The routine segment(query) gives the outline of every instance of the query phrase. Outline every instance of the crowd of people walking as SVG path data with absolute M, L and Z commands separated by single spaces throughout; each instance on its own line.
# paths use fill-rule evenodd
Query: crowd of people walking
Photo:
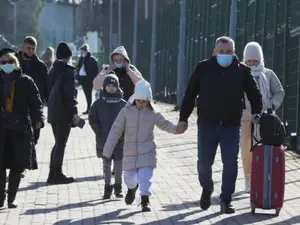
M 82 126 L 80 115 L 77 108 L 77 92 L 75 84 L 75 78 L 82 87 L 86 98 L 86 111 L 81 114 L 88 114 L 88 120 L 96 138 L 96 154 L 102 161 L 105 184 L 103 198 L 110 199 L 113 194 L 118 198 L 123 198 L 122 177 L 124 171 L 124 181 L 127 188 L 125 200 L 127 205 L 133 204 L 138 188 L 140 192 L 142 212 L 150 211 L 151 182 L 153 172 L 157 165 L 156 146 L 154 139 L 154 127 L 176 135 L 184 133 L 188 128 L 188 120 L 197 100 L 198 126 L 198 159 L 197 166 L 200 184 L 203 190 L 200 201 L 201 209 L 206 210 L 210 207 L 214 186 L 212 178 L 212 168 L 218 145 L 220 145 L 223 165 L 222 184 L 220 200 L 221 213 L 234 213 L 235 209 L 231 204 L 238 172 L 238 157 L 241 141 L 241 152 L 245 178 L 245 191 L 250 192 L 251 163 L 252 125 L 258 126 L 261 113 L 269 108 L 277 111 L 284 98 L 284 90 L 277 76 L 271 69 L 265 68 L 262 49 L 258 42 L 250 42 L 245 46 L 243 63 L 236 57 L 234 41 L 228 37 L 221 37 L 216 40 L 214 51 L 210 58 L 199 62 L 191 76 L 181 106 L 178 125 L 166 120 L 163 115 L 155 110 L 151 86 L 131 61 L 124 46 L 117 47 L 109 56 L 109 66 L 99 72 L 97 61 L 92 55 L 87 44 L 80 47 L 80 58 L 76 66 L 70 64 L 73 54 L 68 44 L 61 42 L 55 50 L 49 46 L 41 56 L 41 60 L 36 54 L 37 40 L 33 37 L 26 37 L 19 52 L 9 49 L 1 49 L 0 55 L 0 207 L 4 206 L 6 196 L 9 208 L 17 208 L 16 197 L 22 175 L 26 169 L 30 170 L 39 169 L 35 146 L 39 143 L 40 130 L 46 125 L 43 113 L 44 105 L 48 110 L 47 122 L 51 125 L 55 141 L 50 157 L 49 173 L 47 180 L 47 184 L 67 184 L 77 181 L 74 177 L 66 176 L 63 172 L 63 162 L 65 150 L 72 127 Z M 98 93 L 98 98 L 92 103 L 92 89 Z M 9 168 L 8 186 L 6 189 L 7 173 Z M 114 172 L 114 184 L 112 180 L 112 168 Z

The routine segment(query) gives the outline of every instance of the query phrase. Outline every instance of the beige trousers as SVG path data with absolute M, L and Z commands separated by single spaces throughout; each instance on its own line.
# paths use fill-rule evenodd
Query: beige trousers
M 250 120 L 242 120 L 241 123 L 241 138 L 240 142 L 241 146 L 241 156 L 244 173 L 246 175 L 251 173 L 252 155 L 251 151 L 250 153 L 251 145 L 251 140 L 252 136 L 251 131 L 252 121 Z

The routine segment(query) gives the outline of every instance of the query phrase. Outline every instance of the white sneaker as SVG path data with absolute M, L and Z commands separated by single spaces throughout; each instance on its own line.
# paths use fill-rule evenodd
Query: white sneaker
M 251 187 L 251 174 L 246 174 L 245 177 L 245 191 L 246 193 L 250 193 Z

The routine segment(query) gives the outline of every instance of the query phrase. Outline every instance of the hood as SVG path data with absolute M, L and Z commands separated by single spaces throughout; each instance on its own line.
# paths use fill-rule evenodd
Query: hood
M 110 54 L 109 59 L 110 63 L 114 63 L 113 62 L 112 58 L 113 54 L 118 54 L 123 55 L 126 60 L 127 60 L 129 64 L 131 63 L 130 58 L 129 58 L 126 50 L 124 46 L 120 46 L 118 47 Z

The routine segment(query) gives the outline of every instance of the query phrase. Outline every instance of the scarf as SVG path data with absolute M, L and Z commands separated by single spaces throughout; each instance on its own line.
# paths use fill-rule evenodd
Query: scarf
M 101 91 L 100 95 L 102 99 L 103 100 L 107 103 L 118 103 L 122 100 L 123 96 L 123 93 L 121 89 L 119 89 L 114 93 L 109 93 L 105 91 Z
M 264 62 L 261 62 L 259 65 L 255 66 L 251 66 L 251 73 L 255 79 L 257 83 L 262 96 L 262 98 L 263 108 L 266 109 L 269 107 L 271 107 L 270 102 L 271 96 L 269 80 L 267 78 L 265 72 L 266 72 L 264 64 Z
M 14 72 L 8 75 L 4 74 L 2 74 L 3 84 L 5 100 L 5 112 L 12 112 L 13 108 L 14 99 L 15 95 L 15 86 L 16 80 L 15 80 L 19 73 L 16 71 L 14 71 Z

